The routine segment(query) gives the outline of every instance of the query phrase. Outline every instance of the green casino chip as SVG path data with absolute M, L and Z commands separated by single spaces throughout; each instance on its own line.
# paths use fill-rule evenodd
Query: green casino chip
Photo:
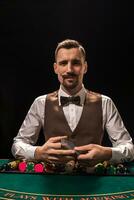
M 104 175 L 105 173 L 106 168 L 105 167 L 102 163 L 97 163 L 99 164 L 95 165 L 95 174 L 100 175 Z
M 109 175 L 116 175 L 117 174 L 116 171 L 116 167 L 112 165 L 110 165 L 107 167 L 106 174 Z
M 127 168 L 127 173 L 133 175 L 134 175 L 134 162 L 128 162 L 130 163 L 126 163 L 125 167 Z
M 10 167 L 9 168 L 8 164 L 3 164 L 1 167 L 2 171 L 9 171 Z
M 34 162 L 27 162 L 26 172 L 34 172 Z

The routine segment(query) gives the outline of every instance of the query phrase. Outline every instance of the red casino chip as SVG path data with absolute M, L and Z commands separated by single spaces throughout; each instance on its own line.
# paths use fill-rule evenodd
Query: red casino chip
M 23 162 L 20 162 L 18 166 L 19 171 L 21 172 L 25 172 L 27 168 L 27 164 L 24 160 Z
M 39 163 L 35 164 L 34 168 L 34 172 L 41 173 L 43 173 L 44 169 L 44 168 L 43 164 Z

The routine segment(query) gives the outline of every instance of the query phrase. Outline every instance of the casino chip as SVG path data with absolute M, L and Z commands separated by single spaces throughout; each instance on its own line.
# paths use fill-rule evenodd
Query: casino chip
M 106 170 L 105 166 L 101 163 L 99 163 L 95 165 L 95 174 L 100 175 L 104 175 L 106 171 Z
M 44 171 L 44 165 L 42 163 L 38 163 L 34 165 L 34 172 L 41 173 L 45 172 Z
M 34 172 L 34 162 L 27 162 L 26 172 L 31 172 L 29 173 Z
M 109 175 L 116 175 L 116 167 L 111 164 L 111 165 L 108 166 L 106 170 L 106 174 Z
M 125 174 L 125 166 L 124 168 L 123 164 L 118 164 L 116 168 L 117 171 L 115 172 L 118 174 Z
M 9 168 L 14 170 L 18 169 L 18 165 L 20 162 L 20 160 L 13 160 L 15 161 L 10 161 L 8 164 Z
M 26 172 L 27 165 L 26 161 L 23 161 L 19 163 L 18 168 L 20 172 Z
M 10 167 L 9 167 L 8 163 L 4 164 L 0 166 L 0 171 L 5 172 L 5 171 L 9 171 Z
M 74 169 L 75 165 L 75 160 L 72 160 L 68 161 L 65 165 L 65 172 L 68 173 L 72 173 Z
M 86 167 L 86 173 L 90 174 L 94 174 L 95 172 L 95 167 Z
M 127 168 L 127 174 L 134 175 L 134 162 L 128 162 L 130 163 L 126 163 L 125 168 Z

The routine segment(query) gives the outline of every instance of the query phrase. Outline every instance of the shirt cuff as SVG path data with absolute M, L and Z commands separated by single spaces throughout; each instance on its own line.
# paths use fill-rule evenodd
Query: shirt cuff
M 31 146 L 29 147 L 28 147 L 25 153 L 25 158 L 28 159 L 34 159 L 35 149 L 36 151 L 37 146 Z
M 111 146 L 112 152 L 112 157 L 109 161 L 112 163 L 122 163 L 123 161 L 123 156 L 120 149 L 115 147 L 112 148 Z

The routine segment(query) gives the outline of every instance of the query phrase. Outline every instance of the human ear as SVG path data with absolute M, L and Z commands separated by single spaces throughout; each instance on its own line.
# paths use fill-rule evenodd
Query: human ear
M 84 71 L 84 75 L 87 71 L 88 67 L 87 61 L 85 61 L 84 67 L 85 65 Z
M 57 67 L 57 63 L 54 63 L 54 65 L 53 63 L 54 71 L 57 75 L 58 74 Z

